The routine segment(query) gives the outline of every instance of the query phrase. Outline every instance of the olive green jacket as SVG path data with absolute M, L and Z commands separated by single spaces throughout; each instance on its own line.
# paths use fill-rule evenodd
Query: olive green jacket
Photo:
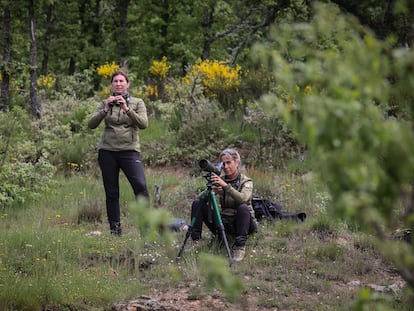
M 252 206 L 253 188 L 253 183 L 252 179 L 241 173 L 235 180 L 229 180 L 222 176 L 228 185 L 225 189 L 217 195 L 222 210 L 221 213 L 224 216 L 234 216 L 236 212 L 236 209 L 240 204 L 245 203 L 249 207 L 250 213 L 254 219 L 254 211 Z
M 129 151 L 134 150 L 140 152 L 140 143 L 138 133 L 140 129 L 144 129 L 148 127 L 148 120 L 146 107 L 144 102 L 142 99 L 131 97 L 129 101 L 129 106 L 130 110 L 127 112 L 123 111 L 119 106 L 114 106 L 107 112 L 104 111 L 105 106 L 104 101 L 99 105 L 89 120 L 88 125 L 89 128 L 94 129 L 98 127 L 103 119 L 105 123 L 104 131 L 97 149 L 101 149 L 111 151 Z

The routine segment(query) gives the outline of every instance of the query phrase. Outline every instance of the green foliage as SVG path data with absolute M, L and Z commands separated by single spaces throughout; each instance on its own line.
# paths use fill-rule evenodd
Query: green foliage
M 323 245 L 318 248 L 312 250 L 312 254 L 316 259 L 321 260 L 327 260 L 336 261 L 338 260 L 340 256 L 344 255 L 345 251 L 343 248 L 335 243 L 328 243 L 324 245 Z
M 40 157 L 36 163 L 22 162 L 21 161 L 4 165 L 0 175 L 0 180 L 3 180 L 2 185 L 0 187 L 0 202 L 3 207 L 13 204 L 23 204 L 34 200 L 38 200 L 46 190 L 50 189 L 53 177 L 56 170 L 44 157 Z
M 26 113 L 16 106 L 11 112 L 0 114 L 0 133 L 3 138 L 0 144 L 1 155 L 0 162 L 0 202 L 2 207 L 7 207 L 13 204 L 21 204 L 29 201 L 38 199 L 44 191 L 48 190 L 51 185 L 53 176 L 56 170 L 50 163 L 48 159 L 48 153 L 37 146 L 37 135 L 39 131 L 31 122 Z
M 256 103 L 250 103 L 246 105 L 245 113 L 243 117 L 243 125 L 248 128 L 254 129 L 255 144 L 254 144 L 255 148 L 251 150 L 251 157 L 253 161 L 249 164 L 256 166 L 271 166 L 276 168 L 281 167 L 287 164 L 288 160 L 296 156 L 300 156 L 302 152 L 301 148 L 295 138 L 282 119 L 272 113 L 268 113 L 265 109 Z
M 190 163 L 203 157 L 209 157 L 213 154 L 215 156 L 224 144 L 223 140 L 227 138 L 230 142 L 234 137 L 224 132 L 221 125 L 225 118 L 225 114 L 218 106 L 217 102 L 209 100 L 203 95 L 199 84 L 194 83 L 193 88 L 186 83 L 169 78 L 166 88 L 171 102 L 148 101 L 149 112 L 153 118 L 150 121 L 149 128 L 152 131 L 142 131 L 142 143 L 143 147 L 147 152 L 143 153 L 144 160 L 152 165 L 162 165 L 177 161 L 184 163 Z
M 300 28 L 284 26 L 285 36 L 278 35 L 276 40 L 282 51 L 287 47 L 296 60 L 288 62 L 273 52 L 274 68 L 279 71 L 278 80 L 295 98 L 294 108 L 280 98 L 273 97 L 279 104 L 280 111 L 304 143 L 308 144 L 312 151 L 317 152 L 323 166 L 321 172 L 328 183 L 340 214 L 363 222 L 365 218 L 358 216 L 360 212 L 374 207 L 384 217 L 373 221 L 381 223 L 384 221 L 389 224 L 393 220 L 391 212 L 401 190 L 413 177 L 411 173 L 414 163 L 412 145 L 406 143 L 414 138 L 410 125 L 391 119 L 384 119 L 380 107 L 387 107 L 390 87 L 388 80 L 388 69 L 392 60 L 384 58 L 383 46 L 368 33 L 361 34 L 355 30 L 350 32 L 351 23 L 338 14 L 333 14 L 335 8 L 329 7 L 329 17 L 324 15 L 323 6 L 318 6 L 320 17 L 316 16 L 312 22 Z M 306 96 L 295 91 L 296 85 L 312 85 L 312 92 Z M 315 49 L 322 37 L 326 38 L 324 42 L 331 42 L 336 48 Z M 302 48 L 299 44 L 303 36 L 307 37 L 309 43 Z M 330 23 L 335 24 L 335 28 L 325 26 Z M 319 74 L 324 67 L 324 75 Z M 300 60 L 306 57 L 306 63 Z M 270 104 L 270 97 L 266 102 Z
M 231 271 L 228 269 L 228 265 L 225 258 L 221 258 L 207 254 L 203 254 L 200 258 L 200 271 L 201 275 L 205 277 L 205 281 L 207 290 L 211 290 L 217 288 L 221 289 L 229 300 L 229 301 L 233 302 L 240 297 L 241 293 L 244 288 L 243 284 L 240 279 L 232 275 Z
M 361 311 L 370 310 L 374 308 L 379 311 L 390 311 L 394 310 L 390 304 L 387 298 L 374 292 L 368 288 L 363 288 L 359 293 L 356 301 L 353 306 L 353 310 L 357 311 Z
M 4 138 L 0 144 L 1 155 L 0 164 L 1 169 L 0 176 L 2 182 L 0 186 L 0 201 L 4 207 L 14 203 L 19 204 L 29 200 L 33 200 L 39 197 L 50 188 L 53 176 L 57 170 L 61 172 L 85 169 L 95 165 L 95 152 L 100 133 L 94 132 L 87 129 L 87 119 L 96 106 L 98 102 L 80 102 L 57 93 L 56 99 L 44 102 L 41 120 L 31 120 L 28 113 L 16 106 L 11 111 L 0 115 L 0 132 Z
M 111 236 L 106 222 L 78 221 L 78 211 L 83 207 L 104 207 L 104 198 L 101 179 L 78 172 L 68 177 L 56 177 L 56 191 L 44 195 L 40 201 L 26 205 L 24 210 L 10 209 L 5 213 L 0 214 L 0 268 L 0 309 L 35 309 L 68 308 L 80 310 L 85 309 L 109 309 L 114 302 L 132 300 L 142 295 L 155 296 L 162 301 L 165 293 L 172 293 L 184 307 L 193 303 L 214 303 L 217 307 L 238 309 L 273 308 L 318 310 L 347 310 L 360 289 L 348 285 L 349 281 L 360 280 L 362 285 L 367 284 L 393 285 L 398 278 L 386 261 L 375 251 L 373 243 L 366 243 L 361 247 L 362 232 L 355 241 L 352 236 L 342 230 L 338 230 L 335 218 L 321 222 L 330 224 L 317 227 L 335 229 L 335 235 L 326 235 L 324 239 L 316 233 L 311 217 L 306 223 L 285 222 L 261 223 L 258 232 L 248 239 L 246 260 L 229 267 L 223 248 L 210 249 L 206 246 L 201 253 L 195 254 L 185 251 L 180 261 L 175 260 L 186 232 L 172 233 L 164 228 L 172 216 L 188 219 L 191 201 L 205 182 L 201 177 L 190 175 L 190 170 L 174 167 L 146 169 L 149 190 L 156 184 L 162 184 L 162 205 L 156 209 L 133 202 L 134 196 L 126 179 L 121 175 L 121 216 L 125 230 L 122 237 Z M 398 290 L 394 293 L 375 293 L 385 306 L 392 306 L 400 310 L 409 310 L 411 305 L 408 301 L 411 293 Z M 306 213 L 311 214 L 312 199 L 298 187 L 296 196 L 303 200 Z M 275 171 L 268 171 L 268 176 L 275 176 Z
M 373 281 L 380 278 L 368 258 L 380 258 L 378 251 L 397 267 L 405 279 L 412 280 L 413 262 L 412 244 L 384 243 L 379 246 L 373 241 L 360 239 L 351 244 L 343 235 L 331 213 L 347 219 L 348 224 L 338 223 L 340 229 L 355 227 L 371 231 L 383 238 L 397 225 L 412 228 L 414 222 L 412 213 L 413 149 L 413 53 L 411 48 L 394 48 L 395 38 L 380 41 L 351 17 L 342 16 L 338 7 L 316 4 L 314 17 L 310 18 L 308 4 L 300 0 L 287 2 L 257 1 L 251 3 L 212 1 L 171 1 L 159 3 L 144 1 L 129 4 L 126 18 L 128 29 L 121 21 L 116 3 L 100 2 L 101 8 L 93 8 L 91 2 L 70 1 L 39 4 L 37 16 L 41 21 L 46 4 L 53 8 L 49 69 L 42 75 L 58 77 L 53 88 L 39 92 L 43 104 L 42 119 L 34 122 L 25 110 L 28 100 L 27 40 L 21 19 L 13 21 L 14 37 L 10 111 L 0 115 L 0 205 L 4 207 L 0 261 L 0 309 L 47 309 L 50 302 L 73 308 L 99 305 L 134 296 L 145 287 L 175 287 L 185 276 L 196 284 L 196 293 L 219 288 L 230 302 L 237 302 L 243 291 L 263 294 L 257 305 L 282 309 L 313 309 L 322 298 L 325 304 L 340 308 L 351 301 L 355 292 L 341 292 L 349 274 L 359 276 L 374 272 Z M 185 175 L 152 175 L 154 166 L 180 163 L 191 166 L 202 157 L 214 160 L 220 150 L 228 146 L 240 148 L 249 177 L 254 177 L 256 193 L 280 203 L 287 210 L 302 210 L 317 218 L 302 230 L 290 222 L 261 226 L 261 231 L 250 240 L 252 248 L 245 262 L 230 272 L 224 259 L 210 256 L 192 257 L 182 266 L 172 265 L 169 258 L 175 255 L 176 240 L 166 229 L 173 213 L 186 218 L 192 197 L 204 187 L 204 180 L 190 178 L 195 172 Z M 132 192 L 122 196 L 122 211 L 126 217 L 127 238 L 115 242 L 106 235 L 95 239 L 83 234 L 91 229 L 106 228 L 101 221 L 104 198 L 97 180 L 82 181 L 83 177 L 100 175 L 96 163 L 96 146 L 102 131 L 91 131 L 85 126 L 99 99 L 89 99 L 99 87 L 105 92 L 95 68 L 107 62 L 127 65 L 131 74 L 139 80 L 147 78 L 151 62 L 168 55 L 169 76 L 163 83 L 163 102 L 145 99 L 151 117 L 149 130 L 142 131 L 143 158 L 148 165 L 148 182 L 163 186 L 162 209 L 147 211 L 144 204 L 126 203 L 134 200 Z M 171 75 L 181 75 L 202 54 L 210 59 L 232 59 L 239 48 L 249 45 L 251 38 L 262 43 L 268 32 L 263 28 L 243 28 L 276 19 L 271 40 L 253 52 L 261 61 L 251 66 L 248 52 L 240 50 L 238 65 L 246 71 L 227 90 L 224 79 L 212 79 L 211 89 L 218 100 L 206 97 L 208 84 L 203 86 L 197 75 L 185 83 Z M 360 4 L 371 26 L 383 16 L 385 1 Z M 377 304 L 399 305 L 400 297 L 389 303 L 383 296 L 362 291 L 359 308 Z M 47 202 L 51 187 L 67 183 L 66 178 L 53 185 L 55 171 L 77 178 L 75 183 L 57 190 L 54 202 Z M 341 280 L 341 290 L 330 297 L 315 296 L 333 280 Z M 30 219 L 20 224 L 22 215 L 13 210 L 13 221 L 6 212 L 13 204 L 25 206 Z M 144 271 L 139 279 L 130 268 L 157 266 L 153 271 Z M 391 24 L 401 30 L 411 15 L 404 15 L 400 22 Z M 46 43 L 47 28 L 39 28 L 40 40 Z M 120 277 L 108 280 L 111 269 L 118 269 Z M 198 284 L 199 264 L 204 284 Z M 251 101 L 269 93 L 258 104 Z M 399 43 L 407 33 L 398 32 Z M 47 60 L 46 46 L 40 58 Z M 238 276 L 251 282 L 242 285 Z M 14 5 L 15 16 L 23 15 Z M 290 166 L 291 158 L 301 159 Z M 14 232 L 12 227 L 29 229 Z M 49 214 L 40 213 L 46 205 Z M 301 290 L 301 300 L 294 293 Z M 125 255 L 129 263 L 120 261 Z
M 256 100 L 273 88 L 275 85 L 274 77 L 271 72 L 264 67 L 262 64 L 255 66 L 251 64 L 252 68 L 243 70 L 242 74 L 242 78 L 240 88 L 241 91 L 244 95 L 244 101 L 249 100 Z
M 85 123 L 87 123 L 88 119 L 89 118 L 91 113 L 91 109 L 90 105 L 81 105 L 83 106 L 74 107 L 73 111 L 68 115 L 63 118 L 63 122 L 61 122 L 65 125 L 69 125 L 72 133 L 77 133 L 81 132 L 85 130 Z
M 171 242 L 171 236 L 168 230 L 168 223 L 171 221 L 172 217 L 168 210 L 164 209 L 149 209 L 149 205 L 147 201 L 143 198 L 139 198 L 139 200 L 130 204 L 129 208 L 129 212 L 132 220 L 138 229 L 141 237 L 146 241 L 151 242 L 159 240 L 161 236 L 169 245 Z
M 194 80 L 200 80 L 200 82 L 203 86 L 203 91 L 206 96 L 211 99 L 217 99 L 217 102 L 220 104 L 224 111 L 236 110 L 240 107 L 239 102 L 242 98 L 237 98 L 237 93 L 240 83 L 240 74 L 241 68 L 240 66 L 232 67 L 216 60 L 198 60 L 192 67 L 188 69 L 185 79 L 189 83 Z
M 93 95 L 94 89 L 95 91 L 94 79 L 97 75 L 93 69 L 87 69 L 82 70 L 82 72 L 78 72 L 72 75 L 60 75 L 57 82 L 58 84 L 56 88 L 59 93 L 63 95 L 62 99 L 66 98 L 81 99 L 85 99 Z
M 224 114 L 217 106 L 215 102 L 212 102 L 206 99 L 201 99 L 197 104 L 197 108 L 190 105 L 187 106 L 185 111 L 181 111 L 182 117 L 181 127 L 178 132 L 178 138 L 177 142 L 179 147 L 188 147 L 195 148 L 192 150 L 201 150 L 205 146 L 217 144 L 224 135 L 221 131 L 221 126 L 220 126 L 224 119 Z
M 70 98 L 65 97 L 61 95 L 59 99 L 48 101 L 44 103 L 44 113 L 41 120 L 39 121 L 39 125 L 42 129 L 40 136 L 40 143 L 39 148 L 45 149 L 51 156 L 51 160 L 54 165 L 62 171 L 73 168 L 73 164 L 77 165 L 78 169 L 83 168 L 91 167 L 95 161 L 95 152 L 98 141 L 101 134 L 99 131 L 92 131 L 87 128 L 87 122 L 90 115 L 96 108 L 98 101 L 80 101 Z
M 382 239 L 398 224 L 412 228 L 412 217 L 404 215 L 400 202 L 407 188 L 411 194 L 414 177 L 414 147 L 410 142 L 414 140 L 411 115 L 406 121 L 387 117 L 393 105 L 409 107 L 410 98 L 402 98 L 396 95 L 390 76 L 412 61 L 412 52 L 401 54 L 400 50 L 389 47 L 387 43 L 378 40 L 368 31 L 364 29 L 351 17 L 342 15 L 336 6 L 324 4 L 315 4 L 315 15 L 309 23 L 280 25 L 277 32 L 273 31 L 274 48 L 258 47 L 255 51 L 273 70 L 277 81 L 286 93 L 270 95 L 263 99 L 263 104 L 271 113 L 277 103 L 278 115 L 282 115 L 299 140 L 320 160 L 317 170 L 326 184 L 332 200 L 332 206 L 328 211 L 359 225 L 361 229 L 374 232 Z M 412 72 L 404 71 L 404 77 L 398 74 L 398 89 L 407 95 L 412 87 Z M 405 255 L 413 259 L 413 247 L 406 249 Z M 405 265 L 410 270 L 405 277 L 408 281 L 414 272 L 410 265 Z M 399 99 L 398 104 L 392 100 L 395 96 Z M 397 266 L 401 264 L 395 255 Z
M 78 219 L 78 223 L 85 222 L 91 222 L 93 223 L 98 222 L 102 222 L 103 220 L 103 200 L 88 200 L 90 201 L 82 202 L 81 206 L 79 206 L 77 219 Z
M 117 243 L 107 237 L 93 243 L 86 237 L 80 237 L 79 233 L 65 229 L 40 230 L 29 227 L 25 229 L 19 228 L 19 232 L 14 231 L 2 236 L 8 239 L 2 246 L 2 273 L 1 282 L 9 285 L 4 287 L 0 295 L 0 305 L 2 309 L 42 309 L 51 304 L 72 306 L 78 309 L 85 305 L 110 304 L 114 301 L 114 288 L 120 291 L 123 286 L 119 280 L 111 277 L 108 273 L 111 267 L 110 258 L 116 258 L 117 253 L 126 247 L 127 242 Z M 113 269 L 126 268 L 117 266 L 116 262 L 112 261 L 114 264 Z M 135 292 L 141 287 L 135 282 Z
M 246 104 L 246 111 L 235 110 L 231 109 L 226 111 L 220 102 L 208 98 L 204 93 L 204 88 L 197 77 L 192 76 L 190 80 L 177 80 L 170 78 L 165 85 L 170 101 L 166 102 L 157 101 L 153 102 L 148 100 L 147 105 L 150 113 L 155 119 L 151 121 L 150 128 L 154 129 L 148 136 L 146 131 L 142 132 L 144 148 L 149 152 L 144 153 L 147 162 L 153 164 L 164 164 L 177 159 L 184 163 L 191 163 L 204 157 L 213 158 L 225 147 L 231 146 L 250 151 L 243 157 L 243 162 L 247 165 L 267 165 L 277 167 L 282 165 L 291 156 L 298 153 L 299 148 L 279 119 L 275 120 L 266 116 L 260 108 L 253 104 Z M 162 141 L 170 141 L 168 145 Z

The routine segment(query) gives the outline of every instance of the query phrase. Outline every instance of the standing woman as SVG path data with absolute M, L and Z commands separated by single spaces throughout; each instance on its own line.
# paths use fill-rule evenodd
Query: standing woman
M 138 98 L 132 97 L 128 94 L 128 90 L 130 82 L 126 73 L 122 71 L 116 71 L 111 78 L 112 95 L 102 101 L 88 122 L 88 127 L 94 129 L 98 127 L 102 120 L 104 120 L 105 125 L 103 134 L 98 146 L 98 161 L 101 169 L 106 198 L 106 203 L 107 215 L 111 234 L 121 236 L 122 230 L 120 219 L 120 208 L 119 199 L 120 195 L 119 182 L 120 168 L 124 173 L 132 187 L 134 193 L 137 198 L 141 196 L 145 198 L 149 203 L 149 198 L 143 164 L 141 160 L 140 151 L 140 145 L 138 131 L 147 128 L 148 124 L 147 110 L 144 101 Z

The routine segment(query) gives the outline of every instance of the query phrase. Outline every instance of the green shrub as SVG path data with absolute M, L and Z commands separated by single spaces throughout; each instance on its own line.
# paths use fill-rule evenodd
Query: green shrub
M 345 249 L 336 243 L 334 242 L 330 242 L 311 250 L 311 253 L 313 257 L 319 260 L 324 261 L 328 260 L 332 261 L 336 261 L 337 260 L 345 253 Z
M 0 201 L 4 207 L 13 204 L 21 204 L 27 201 L 36 200 L 40 198 L 45 191 L 49 189 L 53 182 L 53 177 L 56 170 L 55 167 L 50 164 L 46 158 L 42 157 L 35 163 L 17 162 L 3 165 L 3 168 L 0 174 L 0 180 L 4 180 L 0 185 Z
M 6 114 L 0 114 L 0 133 L 3 138 L 0 143 L 0 202 L 2 207 L 21 204 L 27 201 L 35 200 L 42 196 L 43 192 L 49 189 L 52 183 L 52 178 L 56 170 L 49 160 L 47 151 L 39 147 L 38 142 L 40 129 L 30 119 L 28 114 L 20 108 L 16 107 Z

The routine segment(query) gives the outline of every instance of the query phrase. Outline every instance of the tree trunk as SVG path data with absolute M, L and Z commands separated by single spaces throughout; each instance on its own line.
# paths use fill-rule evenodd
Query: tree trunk
M 30 47 L 30 67 L 29 71 L 30 77 L 30 103 L 34 116 L 38 119 L 40 119 L 41 114 L 41 105 L 37 97 L 37 64 L 36 36 L 35 35 L 34 0 L 28 0 L 29 22 Z
M 168 54 L 169 45 L 168 38 L 168 26 L 170 25 L 169 4 L 169 0 L 164 0 L 159 2 L 162 8 L 161 18 L 163 21 L 163 23 L 161 27 L 161 35 L 163 39 L 161 46 L 161 55 L 159 56 L 167 56 Z
M 208 11 L 207 9 L 203 12 L 202 25 L 204 37 L 204 42 L 202 54 L 201 60 L 205 60 L 209 58 L 211 49 L 212 37 L 210 33 L 212 26 L 214 22 L 214 8 L 210 8 Z
M 5 112 L 8 110 L 9 104 L 9 88 L 10 78 L 9 67 L 12 42 L 11 37 L 11 18 L 10 9 L 7 5 L 4 9 L 3 20 L 3 26 L 2 30 L 4 39 L 3 42 L 4 49 L 3 52 L 3 63 L 1 67 L 1 74 L 2 78 L 1 85 L 0 110 Z
M 120 14 L 120 33 L 125 34 L 127 34 L 128 29 L 127 26 L 127 16 L 130 0 L 120 0 L 118 3 L 118 10 Z M 124 62 L 124 58 L 126 57 L 127 49 L 126 36 L 119 36 L 119 41 L 117 46 L 118 54 L 120 58 L 121 66 Z
M 46 6 L 45 13 L 46 18 L 45 27 L 45 32 L 42 45 L 42 51 L 43 55 L 41 67 L 41 74 L 43 75 L 47 75 L 48 73 L 48 67 L 49 55 L 50 45 L 53 23 L 52 19 L 53 11 L 53 6 L 54 5 L 50 4 Z

